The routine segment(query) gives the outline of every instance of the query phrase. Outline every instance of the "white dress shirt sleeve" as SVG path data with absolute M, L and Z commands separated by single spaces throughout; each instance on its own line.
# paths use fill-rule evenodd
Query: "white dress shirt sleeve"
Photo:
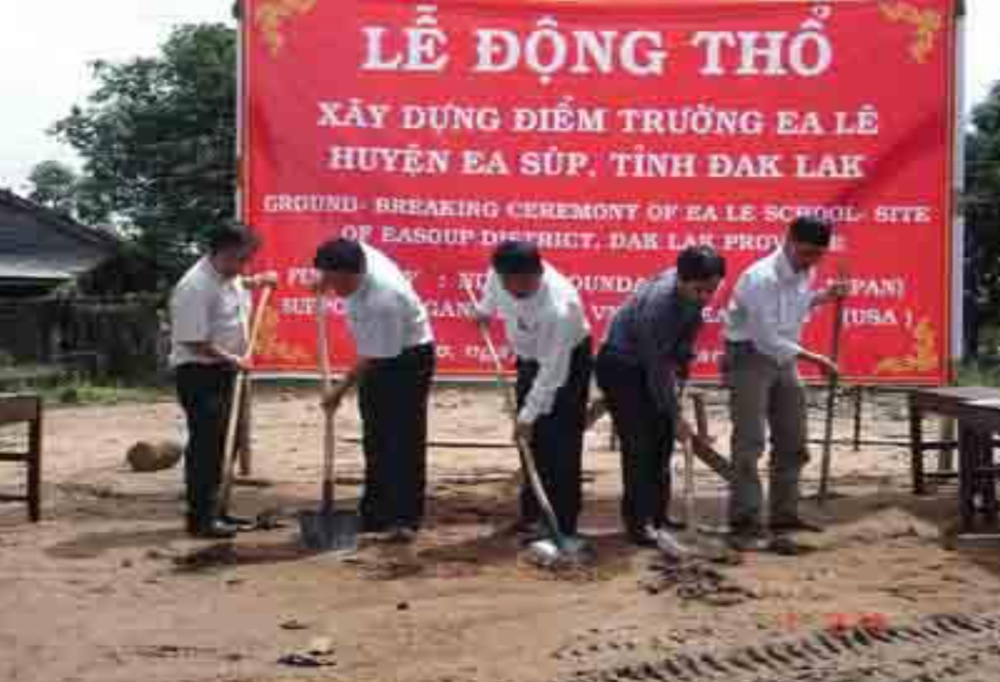
M 211 294 L 198 286 L 187 286 L 176 289 L 171 302 L 171 322 L 173 339 L 180 343 L 201 343 L 210 341 L 212 332 L 211 323 Z
M 488 274 L 482 296 L 476 306 L 477 313 L 482 316 L 491 317 L 496 315 L 499 306 L 500 286 L 499 279 L 495 272 L 491 269 Z
M 792 362 L 803 350 L 800 345 L 780 335 L 780 294 L 765 281 L 758 281 L 748 278 L 738 284 L 734 294 L 738 303 L 746 312 L 746 332 L 757 351 L 769 356 L 782 365 Z
M 530 390 L 518 415 L 518 421 L 523 424 L 533 424 L 538 418 L 551 412 L 557 392 L 567 381 L 571 367 L 572 355 L 579 340 L 578 327 L 572 308 L 568 306 L 561 306 L 542 322 L 538 338 L 538 347 L 543 350 L 537 358 L 539 370 Z

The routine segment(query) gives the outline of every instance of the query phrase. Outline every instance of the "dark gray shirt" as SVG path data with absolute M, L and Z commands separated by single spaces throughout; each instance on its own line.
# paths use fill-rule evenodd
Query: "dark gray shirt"
M 612 353 L 618 360 L 642 369 L 651 395 L 659 411 L 673 414 L 677 408 L 676 393 L 677 377 L 686 378 L 689 365 L 694 356 L 694 343 L 702 324 L 701 306 L 680 299 L 676 290 L 676 269 L 670 269 L 643 283 L 616 313 L 609 326 L 605 342 L 606 351 Z

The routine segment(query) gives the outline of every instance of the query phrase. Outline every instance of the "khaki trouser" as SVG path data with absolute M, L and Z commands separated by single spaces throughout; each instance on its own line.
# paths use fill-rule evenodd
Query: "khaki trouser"
M 780 367 L 771 357 L 757 352 L 748 343 L 729 344 L 726 349 L 724 376 L 730 390 L 730 413 L 733 426 L 731 449 L 735 476 L 730 486 L 729 520 L 733 528 L 744 528 L 761 524 L 763 492 L 758 470 L 758 461 L 764 452 L 768 429 L 771 443 L 769 516 L 772 523 L 790 520 L 797 516 L 801 472 L 809 459 L 807 447 L 807 415 L 804 389 L 795 362 Z

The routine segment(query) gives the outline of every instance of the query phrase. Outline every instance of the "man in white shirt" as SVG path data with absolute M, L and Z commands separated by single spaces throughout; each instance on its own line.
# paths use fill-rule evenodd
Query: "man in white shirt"
M 722 375 L 730 389 L 730 412 L 733 423 L 732 452 L 735 475 L 731 485 L 729 516 L 735 545 L 749 544 L 762 534 L 761 511 L 763 496 L 757 465 L 765 447 L 768 427 L 772 445 L 770 475 L 769 525 L 774 533 L 822 530 L 801 518 L 798 511 L 800 474 L 808 459 L 806 398 L 796 363 L 801 360 L 814 364 L 829 374 L 839 371 L 835 363 L 827 357 L 800 346 L 801 331 L 812 309 L 845 294 L 841 282 L 819 293 L 810 287 L 810 273 L 828 251 L 832 235 L 832 224 L 813 217 L 801 217 L 791 223 L 784 245 L 743 272 L 738 281 L 728 308 L 724 334 L 726 346 Z
M 359 407 L 363 424 L 363 448 L 365 460 L 365 484 L 361 507 L 363 532 L 391 532 L 398 541 L 413 540 L 424 517 L 428 399 L 435 366 L 435 347 L 427 310 L 402 271 L 386 255 L 371 246 L 338 237 L 319 246 L 314 263 L 321 276 L 319 288 L 345 299 L 348 328 L 355 342 L 358 360 L 342 381 L 324 399 L 324 409 L 336 410 L 349 388 L 358 384 Z
M 562 532 L 572 535 L 576 533 L 581 504 L 582 453 L 592 361 L 590 329 L 579 294 L 569 280 L 542 259 L 536 245 L 528 242 L 508 241 L 499 245 L 494 253 L 483 296 L 475 312 L 478 322 L 485 325 L 496 314 L 504 321 L 508 341 L 517 357 L 517 404 L 516 430 L 531 443 L 543 485 L 550 498 Z M 518 527 L 529 531 L 536 530 L 541 511 L 529 486 L 525 485 L 521 492 L 521 517 Z
M 222 228 L 211 236 L 208 254 L 189 269 L 175 287 L 170 302 L 172 346 L 170 363 L 175 372 L 178 397 L 186 416 L 189 436 L 185 454 L 185 474 L 188 510 L 188 531 L 199 538 L 232 538 L 238 520 L 225 514 L 223 518 L 214 518 L 222 472 L 223 452 L 233 387 L 237 372 L 249 369 L 250 360 L 247 356 L 251 299 L 247 287 L 274 286 L 276 279 L 272 273 L 252 278 L 240 276 L 243 269 L 258 247 L 258 239 L 245 228 Z

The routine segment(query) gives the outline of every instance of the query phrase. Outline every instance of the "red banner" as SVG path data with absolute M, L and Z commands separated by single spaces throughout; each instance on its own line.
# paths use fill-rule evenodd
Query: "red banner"
M 816 276 L 823 282 L 843 265 L 850 279 L 841 356 L 847 378 L 864 382 L 941 383 L 948 372 L 953 14 L 952 0 L 638 0 L 619 2 L 580 0 L 457 0 L 428 5 L 384 0 L 244 0 L 244 216 L 266 239 L 259 266 L 278 269 L 283 283 L 264 330 L 261 365 L 279 371 L 312 371 L 316 368 L 313 300 L 307 290 L 315 247 L 336 234 L 365 239 L 390 254 L 410 276 L 432 314 L 442 374 L 473 375 L 491 370 L 473 326 L 464 320 L 463 280 L 480 284 L 493 246 L 507 238 L 537 239 L 547 259 L 575 280 L 599 340 L 616 307 L 646 276 L 672 265 L 679 250 L 693 243 L 713 243 L 726 257 L 731 273 L 711 308 L 696 370 L 704 378 L 716 373 L 721 312 L 738 273 L 777 246 L 788 223 L 798 214 L 823 214 L 838 224 L 834 249 Z M 809 323 L 804 343 L 822 353 L 830 347 L 831 320 L 827 311 Z M 353 347 L 341 327 L 334 334 L 335 357 L 343 366 Z

